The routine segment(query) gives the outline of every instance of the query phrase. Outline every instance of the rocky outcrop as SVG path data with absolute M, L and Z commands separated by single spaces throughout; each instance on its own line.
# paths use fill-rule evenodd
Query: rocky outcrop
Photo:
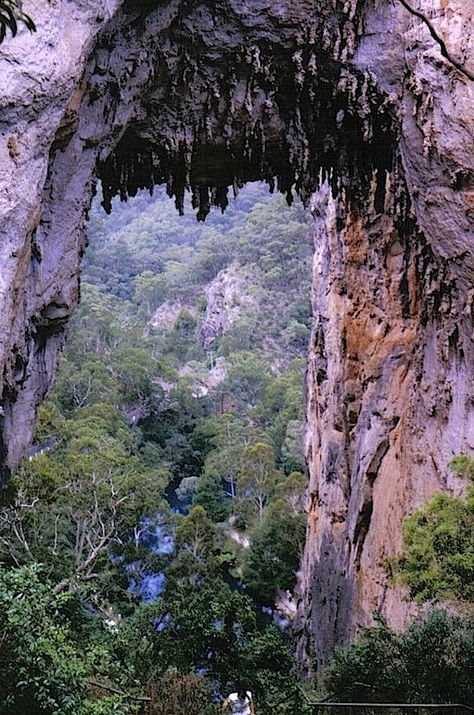
M 255 283 L 255 276 L 249 275 L 249 269 L 232 264 L 228 268 L 221 270 L 215 278 L 208 286 L 206 290 L 206 314 L 201 327 L 201 338 L 204 350 L 211 351 L 217 340 L 239 319 L 243 312 L 258 311 L 258 301 L 249 293 L 248 286 Z
M 316 253 L 313 303 L 315 316 L 308 383 L 308 456 L 311 475 L 308 536 L 300 588 L 301 651 L 323 664 L 334 643 L 347 640 L 359 623 L 369 623 L 373 608 L 400 625 L 410 610 L 386 577 L 385 560 L 399 545 L 401 517 L 438 487 L 460 488 L 445 471 L 450 454 L 474 446 L 472 415 L 472 340 L 474 168 L 473 159 L 473 84 L 443 53 L 423 19 L 409 12 L 402 0 L 248 0 L 147 0 L 138 4 L 127 0 L 25 1 L 25 10 L 35 17 L 39 33 L 31 36 L 24 32 L 0 46 L 1 99 L 0 190 L 1 233 L 0 324 L 1 463 L 6 478 L 31 440 L 36 410 L 54 376 L 68 318 L 79 296 L 79 269 L 87 211 L 97 175 L 102 179 L 106 209 L 117 194 L 124 198 L 161 181 L 182 210 L 184 190 L 190 187 L 199 218 L 204 218 L 211 204 L 226 206 L 228 188 L 261 178 L 291 197 L 292 187 L 313 206 L 316 220 Z M 465 0 L 416 0 L 459 67 L 472 63 L 472 3 Z
M 180 313 L 184 312 L 189 315 L 194 317 L 196 312 L 193 306 L 186 305 L 179 300 L 168 299 L 161 304 L 150 318 L 150 325 L 154 328 L 164 330 L 172 328 Z
M 444 62 L 425 25 L 399 5 L 381 3 L 366 16 L 366 31 L 354 58 L 359 67 L 373 74 L 397 110 L 400 123 L 400 141 L 393 170 L 388 173 L 384 205 L 376 209 L 376 190 L 373 186 L 357 207 L 349 205 L 342 194 L 334 198 L 326 184 L 312 199 L 316 224 L 313 304 L 315 316 L 309 365 L 307 452 L 310 475 L 308 536 L 301 575 L 302 658 L 310 656 L 318 667 L 323 667 L 335 644 L 347 642 L 361 625 L 371 624 L 373 612 L 382 614 L 394 627 L 401 627 L 415 608 L 389 577 L 389 559 L 400 550 L 402 518 L 439 488 L 459 492 L 464 486 L 447 469 L 453 454 L 474 449 L 473 269 L 474 221 L 471 206 L 474 187 L 474 85 Z M 418 3 L 436 25 L 452 54 L 467 64 L 474 48 L 472 32 L 474 4 L 443 2 L 434 14 L 429 3 Z
M 200 399 L 204 397 L 221 385 L 227 376 L 227 362 L 225 358 L 221 356 L 212 360 L 212 363 L 208 369 L 201 363 L 193 361 L 186 363 L 179 371 L 180 378 L 186 380 L 192 392 L 193 396 Z

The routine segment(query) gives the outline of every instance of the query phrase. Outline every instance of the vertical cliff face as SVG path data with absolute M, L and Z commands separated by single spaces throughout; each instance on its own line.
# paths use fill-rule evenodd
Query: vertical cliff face
M 415 608 L 389 578 L 388 559 L 400 550 L 402 518 L 439 489 L 462 490 L 462 486 L 446 467 L 453 454 L 474 449 L 473 360 L 473 301 L 474 85 L 443 60 L 425 25 L 398 4 L 380 4 L 366 15 L 366 35 L 360 44 L 354 62 L 373 73 L 394 104 L 400 121 L 400 137 L 395 168 L 388 173 L 385 205 L 376 210 L 374 186 L 356 208 L 347 204 L 343 194 L 334 198 L 325 185 L 312 200 L 316 224 L 313 307 L 315 320 L 309 363 L 307 452 L 310 471 L 308 536 L 302 570 L 303 651 L 315 659 L 316 666 L 323 667 L 335 644 L 347 642 L 359 626 L 371 624 L 373 611 L 383 614 L 393 626 L 400 628 Z M 444 2 L 433 12 L 431 2 L 417 4 L 433 21 L 453 56 L 468 66 L 473 49 L 474 3 Z
M 117 193 L 124 199 L 141 188 L 164 182 L 180 210 L 185 189 L 191 189 L 199 218 L 205 218 L 211 204 L 226 206 L 228 189 L 249 180 L 262 179 L 291 196 L 292 187 L 313 206 L 316 232 L 313 304 L 315 317 L 308 380 L 309 527 L 300 588 L 301 652 L 323 665 L 334 643 L 343 642 L 377 610 L 400 626 L 411 609 L 388 579 L 385 560 L 399 548 L 401 518 L 439 487 L 461 489 L 445 468 L 451 454 L 474 447 L 472 338 L 474 181 L 474 83 L 439 51 L 438 34 L 459 67 L 473 62 L 473 0 L 418 0 L 417 7 L 429 17 L 435 34 L 399 0 L 291 0 L 130 2 L 126 0 L 38 1 L 24 7 L 36 18 L 38 34 L 22 35 L 1 45 L 0 152 L 1 269 L 0 280 L 0 461 L 5 478 L 16 465 L 32 436 L 37 407 L 53 380 L 66 324 L 79 296 L 79 270 L 87 211 L 97 176 L 101 177 L 106 208 Z
M 111 0 L 94 3 L 49 3 L 45 1 L 30 4 L 40 32 L 31 36 L 24 27 L 17 38 L 6 40 L 0 51 L 1 74 L 0 121 L 0 211 L 2 219 L 0 231 L 0 361 L 1 425 L 0 456 L 2 471 L 7 474 L 17 463 L 33 434 L 36 409 L 51 382 L 62 347 L 65 323 L 78 297 L 79 257 L 84 245 L 82 230 L 87 202 L 90 195 L 90 171 L 79 173 L 77 150 L 68 143 L 77 131 L 78 113 L 84 91 L 82 82 L 88 57 L 98 33 L 120 4 Z M 94 157 L 89 157 L 89 165 L 94 166 Z

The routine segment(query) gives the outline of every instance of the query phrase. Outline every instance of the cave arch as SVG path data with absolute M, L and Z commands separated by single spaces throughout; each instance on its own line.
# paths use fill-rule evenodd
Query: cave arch
M 283 2 L 275 9 L 262 0 L 244 6 L 234 0 L 215 3 L 170 1 L 166 3 L 150 1 L 138 8 L 131 2 L 118 2 L 108 21 L 99 11 L 85 20 L 105 23 L 93 36 L 90 50 L 82 46 L 86 66 L 79 83 L 70 66 L 69 83 L 57 76 L 43 107 L 27 106 L 20 117 L 32 124 L 44 109 L 47 155 L 35 177 L 38 192 L 27 201 L 18 200 L 14 210 L 7 213 L 3 228 L 7 246 L 17 228 L 27 236 L 28 259 L 22 267 L 22 280 L 41 293 L 41 281 L 53 283 L 59 261 L 54 248 L 63 240 L 63 258 L 70 262 L 71 282 L 19 311 L 15 295 L 2 296 L 19 328 L 5 351 L 4 406 L 6 468 L 15 466 L 31 433 L 35 410 L 53 376 L 56 359 L 62 348 L 61 335 L 79 295 L 78 279 L 88 207 L 98 178 L 101 182 L 105 209 L 110 211 L 112 197 L 118 194 L 124 200 L 141 189 L 164 183 L 181 211 L 185 190 L 191 190 L 198 219 L 204 220 L 212 203 L 225 209 L 229 187 L 236 189 L 246 181 L 263 180 L 291 198 L 293 188 L 306 204 L 320 185 L 329 181 L 333 196 L 344 196 L 344 205 L 356 205 L 367 193 L 374 178 L 377 186 L 374 196 L 377 212 L 382 211 L 387 177 L 396 164 L 397 121 L 372 77 L 344 60 L 355 37 L 360 11 L 358 3 L 322 6 L 316 16 L 312 2 Z M 9 429 L 9 408 L 20 401 L 30 379 L 36 380 L 33 409 L 19 408 L 29 424 L 24 440 Z M 21 162 L 17 148 L 21 136 L 13 131 L 6 144 L 17 184 L 28 180 L 27 156 Z M 4 110 L 4 124 L 8 129 L 9 113 Z M 51 359 L 43 354 L 47 343 Z
M 307 452 L 311 475 L 308 536 L 301 577 L 301 657 L 313 652 L 322 666 L 335 643 L 343 642 L 377 610 L 400 626 L 412 610 L 387 577 L 384 561 L 399 545 L 401 517 L 439 486 L 457 489 L 461 486 L 443 471 L 452 452 L 474 447 L 472 317 L 474 262 L 472 255 L 474 188 L 474 119 L 472 89 L 440 53 L 427 29 L 396 4 L 358 0 L 282 0 L 278 4 L 267 0 L 148 0 L 140 6 L 128 0 L 37 5 L 38 36 L 8 41 L 0 49 L 6 91 L 0 109 L 2 185 L 1 376 L 0 458 L 6 480 L 32 438 L 36 411 L 54 377 L 69 317 L 79 297 L 79 270 L 87 212 L 98 176 L 102 182 L 106 209 L 116 193 L 123 197 L 164 182 L 180 210 L 185 189 L 191 189 L 199 218 L 204 219 L 211 203 L 225 208 L 228 188 L 253 179 L 265 180 L 289 196 L 293 186 L 314 212 L 316 252 L 313 302 L 315 318 L 309 359 Z M 473 19 L 472 11 L 451 0 L 462 21 L 453 31 L 444 3 L 437 18 L 461 52 L 472 53 L 465 29 Z

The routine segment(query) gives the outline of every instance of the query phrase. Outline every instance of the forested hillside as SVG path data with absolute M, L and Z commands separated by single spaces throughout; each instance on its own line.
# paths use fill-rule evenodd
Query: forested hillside
M 11 673 L 2 674 L 9 712 L 44 712 L 112 712 L 135 712 L 133 696 L 176 699 L 169 712 L 191 712 L 189 702 L 205 702 L 200 712 L 211 712 L 215 698 L 243 680 L 254 692 L 262 711 L 284 701 L 282 713 L 300 698 L 284 630 L 271 623 L 276 600 L 294 586 L 304 535 L 303 496 L 306 483 L 302 450 L 304 361 L 310 326 L 311 235 L 308 217 L 300 205 L 288 207 L 281 196 L 271 196 L 265 186 L 251 185 L 241 192 L 225 214 L 213 212 L 205 224 L 198 223 L 190 205 L 181 218 L 162 191 L 116 207 L 108 218 L 97 203 L 92 207 L 82 283 L 82 302 L 70 326 L 70 338 L 53 393 L 43 408 L 35 444 L 14 480 L 0 520 L 0 551 L 4 565 L 21 567 L 19 571 L 1 573 L 8 591 L 23 590 L 30 609 L 38 607 L 38 633 L 45 634 L 28 646 L 12 637 L 12 648 L 22 647 L 27 675 L 18 686 L 7 685 Z M 291 615 L 291 601 L 278 619 L 280 624 Z M 41 689 L 36 680 L 44 670 L 48 673 Z M 188 698 L 188 710 L 176 702 Z

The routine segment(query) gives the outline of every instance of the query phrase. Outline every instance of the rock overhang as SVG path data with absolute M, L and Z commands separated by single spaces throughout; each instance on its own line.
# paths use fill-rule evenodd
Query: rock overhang
M 347 190 L 351 197 L 364 190 L 374 171 L 380 171 L 380 182 L 393 167 L 393 150 L 397 130 L 395 116 L 370 74 L 357 70 L 346 61 L 347 48 L 360 3 L 351 3 L 352 15 L 347 3 L 278 3 L 278 10 L 270 3 L 185 3 L 171 11 L 172 3 L 167 4 L 167 20 L 161 32 L 147 36 L 146 28 L 155 26 L 163 12 L 163 3 L 145 16 L 136 15 L 122 31 L 127 35 L 131 31 L 141 38 L 140 54 L 130 61 L 130 72 L 149 72 L 142 85 L 135 114 L 112 153 L 102 151 L 97 170 L 104 190 L 104 206 L 110 210 L 112 196 L 118 194 L 124 199 L 141 188 L 150 188 L 157 183 L 166 183 L 181 210 L 184 189 L 192 189 L 199 218 L 204 218 L 212 202 L 225 208 L 227 188 L 251 180 L 266 180 L 290 196 L 292 186 L 306 202 L 322 180 L 331 173 L 333 185 Z M 90 80 L 89 102 L 110 94 L 118 104 L 122 87 L 111 52 L 109 65 L 101 59 L 99 76 L 93 73 Z M 102 58 L 110 41 L 106 35 L 95 53 Z M 105 109 L 109 113 L 112 100 Z

